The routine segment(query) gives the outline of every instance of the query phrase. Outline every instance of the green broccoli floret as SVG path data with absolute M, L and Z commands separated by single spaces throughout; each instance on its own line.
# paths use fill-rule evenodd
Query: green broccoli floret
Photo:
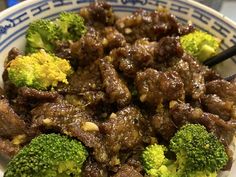
M 202 31 L 196 30 L 196 31 L 180 37 L 180 41 L 183 48 L 186 52 L 196 58 L 200 61 L 202 62 L 211 57 L 217 54 L 219 49 L 220 41 L 220 40 L 213 36 L 207 33 Z
M 87 31 L 84 23 L 84 19 L 80 16 L 78 14 L 74 13 L 62 12 L 59 17 L 56 21 L 55 23 L 56 23 L 61 31 L 62 35 L 61 36 L 62 40 L 72 40 L 74 41 L 80 39 L 82 35 L 86 33 Z
M 184 173 L 189 174 L 197 172 L 205 172 L 205 174 L 215 173 L 219 171 L 228 161 L 228 157 L 225 151 L 224 145 L 211 133 L 208 133 L 205 127 L 201 125 L 197 124 L 187 124 L 180 129 L 170 141 L 170 150 L 175 152 L 180 170 Z
M 81 171 L 82 166 L 88 155 L 88 153 L 84 146 L 79 141 L 71 139 L 67 137 L 56 134 L 42 134 L 32 140 L 29 145 L 25 146 L 24 148 L 20 150 L 18 154 L 10 161 L 4 174 L 4 177 L 65 177 L 69 177 L 73 176 L 76 177 L 80 177 Z
M 167 149 L 161 145 L 152 145 L 146 148 L 142 154 L 141 159 L 142 159 L 142 163 L 147 174 L 153 177 L 216 177 L 218 172 L 228 161 L 228 157 L 225 151 L 224 145 L 211 133 L 208 133 L 204 126 L 197 124 L 187 124 L 180 129 L 170 141 L 169 150 L 176 154 L 176 160 L 170 160 L 166 158 L 164 154 Z
M 72 74 L 72 69 L 70 65 L 69 61 L 57 57 L 53 55 L 48 54 L 43 50 L 41 50 L 28 56 L 19 56 L 17 57 L 9 63 L 9 67 L 7 68 L 9 80 L 18 87 L 25 86 L 31 87 L 40 90 L 46 90 L 50 87 L 56 87 L 59 82 L 65 83 L 67 84 L 68 83 L 67 78 L 68 75 Z
M 54 50 L 54 46 L 53 44 L 57 39 L 58 41 L 61 32 L 56 24 L 48 20 L 42 19 L 38 20 L 37 20 L 31 23 L 27 31 L 26 38 L 26 53 L 33 53 L 39 50 L 39 49 L 43 49 L 48 52 L 52 52 Z

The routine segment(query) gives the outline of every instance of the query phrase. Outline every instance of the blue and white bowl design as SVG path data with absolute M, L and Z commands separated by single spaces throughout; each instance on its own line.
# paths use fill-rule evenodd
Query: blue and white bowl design
M 106 0 L 113 8 L 116 13 L 121 16 L 127 15 L 141 8 L 142 8 L 148 11 L 154 11 L 158 4 L 167 8 L 183 23 L 190 22 L 200 29 L 207 31 L 222 40 L 221 48 L 224 49 L 236 44 L 236 24 L 226 17 L 211 9 L 192 0 Z M 12 47 L 17 47 L 20 49 L 24 49 L 25 39 L 25 33 L 28 27 L 29 23 L 37 19 L 44 18 L 55 19 L 61 11 L 71 11 L 78 12 L 82 7 L 90 5 L 88 4 L 95 1 L 93 0 L 28 0 L 4 11 L 0 13 L 0 73 L 3 73 L 3 63 L 9 51 Z M 232 58 L 232 59 L 218 65 L 216 68 L 223 76 L 228 76 L 236 73 L 236 58 Z M 236 176 L 236 164 L 235 162 L 230 174 L 223 174 L 220 176 L 226 176 L 231 177 Z M 0 168 L 0 177 L 4 176 L 3 175 Z M 2 80 L 0 78 L 0 84 L 2 84 Z

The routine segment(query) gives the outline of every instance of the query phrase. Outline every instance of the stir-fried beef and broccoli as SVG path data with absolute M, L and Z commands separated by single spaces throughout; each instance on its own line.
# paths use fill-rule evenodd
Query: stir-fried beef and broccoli
M 79 13 L 64 12 L 54 21 L 42 19 L 32 22 L 27 31 L 25 53 L 16 48 L 12 48 L 7 59 L 3 76 L 4 85 L 0 92 L 0 154 L 10 160 L 5 173 L 4 177 L 145 177 L 216 177 L 220 170 L 230 170 L 232 161 L 232 152 L 229 147 L 235 134 L 236 124 L 236 80 L 228 81 L 224 80 L 218 73 L 200 63 L 219 51 L 220 40 L 211 35 L 201 31 L 193 26 L 179 23 L 174 16 L 165 9 L 159 7 L 153 12 L 139 10 L 128 16 L 119 18 L 112 10 L 111 6 L 103 2 L 98 2 L 81 9 Z

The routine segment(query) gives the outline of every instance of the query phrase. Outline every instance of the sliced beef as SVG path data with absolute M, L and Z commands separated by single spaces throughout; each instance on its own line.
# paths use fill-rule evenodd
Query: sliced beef
M 82 175 L 82 177 L 108 177 L 108 173 L 106 168 L 97 162 L 90 158 L 89 157 L 83 166 Z
M 235 105 L 236 103 L 236 83 L 232 82 L 232 83 L 222 79 L 223 80 L 214 80 L 206 84 L 206 93 L 211 94 L 215 94 L 219 96 L 222 100 L 230 101 L 234 102 Z
M 135 12 L 131 15 L 121 18 L 116 21 L 116 25 L 119 31 L 123 33 L 126 38 L 127 42 L 133 43 L 136 40 L 142 38 L 148 38 L 152 40 L 153 41 L 155 41 L 165 36 L 176 34 L 178 33 L 178 24 L 176 19 L 174 16 L 167 12 L 167 10 L 161 9 L 162 10 L 157 10 L 152 12 L 148 12 L 144 10 L 140 10 Z
M 97 106 L 100 103 L 104 102 L 106 100 L 106 96 L 104 92 L 100 91 L 89 91 L 82 93 L 75 95 L 77 94 L 67 94 L 65 98 L 70 104 L 81 107 L 93 106 Z
M 117 72 L 114 67 L 110 61 L 111 58 L 110 57 L 106 57 L 102 59 L 101 58 L 99 65 L 101 73 L 103 80 L 103 85 L 105 88 L 107 94 L 108 94 L 111 103 L 115 102 L 120 106 L 125 106 L 129 104 L 131 100 L 131 94 L 128 88 L 125 83 L 119 76 Z
M 19 55 L 23 55 L 23 52 L 17 48 L 15 47 L 14 47 L 9 51 L 7 61 L 5 62 L 9 62 L 14 59 Z
M 131 166 L 127 165 L 123 165 L 120 169 L 113 177 L 143 177 L 143 175 L 142 175 Z
M 59 96 L 59 94 L 55 91 L 42 91 L 32 88 L 26 87 L 22 87 L 18 89 L 18 96 L 20 96 L 24 98 L 24 99 L 31 100 L 35 100 L 45 102 L 52 102 L 56 100 Z
M 81 9 L 79 13 L 85 20 L 85 21 L 88 25 L 97 26 L 102 26 L 101 28 L 105 26 L 109 26 L 114 24 L 116 18 L 112 10 L 112 7 L 108 4 L 104 2 L 100 1 L 94 3 L 92 3 L 87 7 Z
M 130 46 L 131 45 L 126 45 L 125 47 L 116 49 L 111 52 L 111 57 L 113 58 L 115 66 L 120 70 L 127 76 L 133 78 L 134 78 L 137 72 L 142 68 L 154 65 L 154 61 L 156 57 L 157 42 L 149 42 L 147 38 L 146 40 L 144 37 L 144 39 L 140 39 L 135 42 L 134 45 Z
M 156 59 L 158 63 L 162 62 L 166 62 L 172 58 L 174 58 L 172 57 L 178 58 L 182 57 L 183 53 L 183 49 L 182 49 L 180 41 L 178 37 L 167 37 L 169 36 L 161 38 L 158 42 L 158 45 L 156 51 L 157 55 Z
M 115 48 L 121 47 L 125 46 L 126 42 L 125 38 L 116 28 L 109 26 L 111 27 L 105 27 L 103 31 L 102 32 L 103 37 L 104 35 L 103 43 L 104 47 L 109 51 Z
M 95 157 L 99 162 L 103 162 L 107 160 L 107 156 L 103 145 L 100 138 L 99 127 L 98 123 L 94 121 L 90 115 L 86 112 L 77 107 L 69 104 L 59 103 L 46 103 L 42 105 L 35 108 L 31 111 L 33 118 L 33 122 L 32 126 L 42 129 L 50 129 L 54 131 L 58 131 L 64 134 L 67 134 L 71 136 L 76 138 L 82 142 L 88 147 L 93 148 L 93 153 Z
M 198 62 L 190 56 L 185 54 L 184 54 L 181 60 L 180 59 L 177 63 L 176 62 L 172 68 L 174 70 L 178 72 L 184 83 L 185 91 L 186 91 L 186 95 L 196 100 L 200 98 L 205 92 L 205 81 L 204 76 L 206 69 L 205 71 L 205 67 L 201 66 Z
M 0 136 L 3 137 L 8 138 L 12 138 L 17 135 L 20 135 L 25 134 L 27 129 L 25 124 L 23 120 L 18 116 L 10 106 L 7 100 L 6 99 L 2 99 L 1 101 L 0 99 Z
M 85 66 L 93 62 L 97 59 L 102 58 L 104 54 L 104 47 L 102 43 L 102 38 L 99 32 L 98 32 L 93 28 L 89 28 L 87 33 L 80 38 L 78 42 L 73 43 L 71 46 L 71 51 L 73 58 L 77 58 L 79 67 L 80 66 Z
M 4 139 L 0 138 L 0 155 L 8 159 L 9 159 L 13 157 L 17 154 L 20 149 L 21 148 L 17 145 L 14 145 L 12 142 L 7 139 Z
M 175 37 L 164 37 L 158 42 L 150 42 L 147 38 L 139 39 L 132 45 L 127 45 L 124 47 L 113 50 L 110 55 L 114 60 L 114 62 L 115 66 L 127 76 L 133 79 L 138 71 L 148 67 L 161 69 L 162 71 L 162 67 L 166 64 L 166 62 L 170 60 L 174 57 L 180 57 L 183 55 L 183 51 L 180 44 L 179 39 Z
M 179 127 L 180 127 L 185 124 L 190 123 L 198 123 L 205 126 L 208 130 L 214 133 L 224 144 L 229 145 L 231 142 L 234 135 L 235 130 L 236 126 L 235 121 L 225 121 L 221 119 L 218 115 L 213 114 L 204 112 L 199 108 L 195 108 L 191 107 L 188 103 L 180 103 L 173 101 L 174 102 L 170 102 L 170 114 L 174 123 Z M 223 132 L 225 133 L 223 135 L 222 131 Z
M 151 125 L 155 131 L 156 133 L 160 134 L 163 139 L 168 141 L 173 137 L 177 130 L 177 128 L 174 123 L 170 117 L 169 113 L 165 110 L 162 111 L 164 112 L 160 112 L 152 117 L 151 120 Z
M 206 111 L 211 113 L 219 115 L 219 117 L 226 121 L 232 119 L 230 118 L 236 119 L 236 107 L 232 101 L 224 101 L 216 95 L 214 94 L 208 94 L 210 95 L 206 95 L 200 100 L 202 101 L 202 105 L 204 106 Z
M 140 126 L 140 121 L 143 117 L 139 109 L 135 107 L 130 106 L 124 108 L 116 113 L 112 113 L 107 121 L 106 121 L 100 125 L 101 130 L 104 136 L 104 141 L 106 145 L 106 146 L 109 150 L 110 154 L 114 156 L 115 155 L 121 150 L 133 149 L 134 148 L 142 142 L 142 131 Z
M 83 93 L 89 91 L 101 91 L 103 86 L 102 85 L 102 80 L 99 68 L 98 62 L 96 61 L 83 68 L 78 68 L 78 70 L 74 73 L 68 79 L 69 84 L 65 84 L 58 86 L 57 91 L 62 94 L 78 94 Z
M 172 100 L 179 100 L 177 99 L 183 100 L 184 98 L 185 91 L 184 90 L 184 85 L 180 77 L 177 72 L 174 71 L 160 72 L 156 70 L 152 69 L 149 68 L 142 72 L 137 73 L 137 75 L 135 81 L 139 96 L 141 102 L 146 102 L 153 106 L 158 105 L 164 102 Z

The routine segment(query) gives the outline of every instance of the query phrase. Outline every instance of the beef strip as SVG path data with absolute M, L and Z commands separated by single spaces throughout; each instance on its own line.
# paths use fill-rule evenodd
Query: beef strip
M 177 99 L 183 100 L 184 98 L 185 91 L 184 90 L 184 85 L 182 81 L 177 72 L 173 71 L 161 72 L 159 72 L 156 70 L 149 68 L 142 72 L 137 73 L 137 75 L 135 81 L 136 85 L 139 95 L 140 101 L 149 103 L 151 105 L 156 106 L 164 102 L 172 100 L 179 100 Z
M 168 141 L 173 137 L 177 130 L 177 128 L 174 123 L 170 117 L 169 113 L 166 109 L 162 109 L 162 111 L 158 111 L 158 113 L 151 117 L 151 125 L 156 132 L 156 133 L 160 134 L 163 139 L 167 141 Z
M 110 165 L 112 166 L 117 165 L 115 160 L 114 162 L 113 160 L 114 158 L 119 159 L 118 155 L 120 150 L 129 150 L 134 149 L 134 148 L 142 143 L 142 132 L 140 120 L 144 118 L 143 117 L 139 109 L 135 107 L 129 106 L 130 107 L 126 107 L 115 113 L 112 113 L 108 119 L 103 123 L 100 126 L 101 131 L 104 136 L 104 142 L 109 152 L 111 159 Z
M 184 83 L 185 91 L 186 91 L 186 95 L 196 100 L 200 98 L 205 92 L 205 81 L 204 76 L 206 69 L 205 67 L 200 65 L 200 63 L 190 56 L 186 54 L 184 54 L 182 58 L 173 65 L 172 69 L 178 72 Z
M 17 48 L 15 47 L 14 47 L 9 51 L 8 55 L 6 63 L 7 61 L 7 63 L 14 59 L 19 55 L 23 55 L 23 52 Z
M 120 169 L 113 177 L 143 177 L 143 175 L 142 175 L 131 166 L 127 165 L 123 165 Z
M 195 108 L 191 107 L 188 103 L 179 103 L 175 101 L 171 101 L 173 102 L 170 102 L 170 114 L 174 123 L 179 127 L 180 127 L 185 124 L 190 123 L 198 123 L 205 126 L 208 130 L 214 133 L 224 144 L 229 145 L 231 142 L 234 135 L 235 127 L 236 129 L 235 122 L 236 121 L 225 121 L 221 119 L 218 115 L 213 114 L 204 112 L 199 108 Z M 224 134 L 221 133 L 224 132 Z
M 158 43 L 156 42 L 150 42 L 147 38 L 139 39 L 131 46 L 129 45 L 124 46 L 126 47 L 116 49 L 112 51 L 110 55 L 114 60 L 115 67 L 122 71 L 125 75 L 131 78 L 135 77 L 137 72 L 142 69 L 148 67 L 161 69 L 163 63 L 169 60 L 173 57 L 181 57 L 183 53 L 183 51 L 180 44 L 179 39 L 175 37 L 163 37 Z
M 176 34 L 178 33 L 178 25 L 177 21 L 174 16 L 167 12 L 167 10 L 161 9 L 163 10 L 158 10 L 151 12 L 150 13 L 144 10 L 140 10 L 135 12 L 131 15 L 121 18 L 116 21 L 116 26 L 119 31 L 126 37 L 127 42 L 133 43 L 136 40 L 142 38 L 148 38 L 152 40 L 153 41 L 155 41 L 159 39 L 164 36 Z
M 208 95 L 204 95 L 202 99 L 201 98 L 202 104 L 205 108 L 206 111 L 211 113 L 219 115 L 220 118 L 227 121 L 231 119 L 231 118 L 236 119 L 236 107 L 232 101 L 224 101 L 216 95 L 214 94 L 210 94 Z
M 18 135 L 26 134 L 26 130 L 27 130 L 25 122 L 18 116 L 10 106 L 7 99 L 1 99 L 0 102 L 0 136 L 6 138 L 12 138 Z
M 28 100 L 36 100 L 44 102 L 52 102 L 56 100 L 59 96 L 59 94 L 55 91 L 42 91 L 32 88 L 26 87 L 22 87 L 18 89 L 18 96 L 20 96 Z
M 115 48 L 121 47 L 125 46 L 126 42 L 125 37 L 115 28 L 111 26 L 107 27 L 106 26 L 102 32 L 103 37 L 104 35 L 103 43 L 104 47 L 109 51 Z
M 102 59 L 101 58 L 99 65 L 101 73 L 103 80 L 103 84 L 111 102 L 115 102 L 120 106 L 125 106 L 129 104 L 131 100 L 131 94 L 128 88 L 124 82 L 119 76 L 111 62 L 108 60 L 112 59 L 110 57 L 106 57 Z
M 83 166 L 82 175 L 82 177 L 108 177 L 108 173 L 106 168 L 99 163 L 94 160 L 90 158 L 88 158 Z
M 81 9 L 79 13 L 85 20 L 85 21 L 88 25 L 97 26 L 101 26 L 100 28 L 104 27 L 105 26 L 110 26 L 114 24 L 115 22 L 116 17 L 113 12 L 112 9 L 112 7 L 108 4 L 104 2 L 98 1 L 99 2 L 92 3 L 87 7 Z
M 230 101 L 234 102 L 235 105 L 236 103 L 236 83 L 231 83 L 227 81 L 222 79 L 223 80 L 214 80 L 206 84 L 206 93 L 209 94 L 214 94 L 218 95 L 221 99 L 226 101 Z
M 0 155 L 8 159 L 9 159 L 13 157 L 17 154 L 20 149 L 21 148 L 17 145 L 14 145 L 12 142 L 7 139 L 4 139 L 0 138 Z
M 131 78 L 134 78 L 137 72 L 141 69 L 148 66 L 154 65 L 155 55 L 155 50 L 157 47 L 157 43 L 155 42 L 150 42 L 146 39 L 140 39 L 136 41 L 134 45 L 130 46 L 131 45 L 126 45 L 125 47 L 116 49 L 112 51 L 111 52 L 110 56 L 113 58 L 116 68 L 123 72 L 125 75 Z
M 46 103 L 33 109 L 31 112 L 33 118 L 33 122 L 32 127 L 37 128 L 43 129 L 42 128 L 50 129 L 56 131 L 60 131 L 61 133 L 69 135 L 76 138 L 82 142 L 88 147 L 93 149 L 93 154 L 98 162 L 103 162 L 107 160 L 107 155 L 103 143 L 101 142 L 99 130 L 98 126 L 98 122 L 95 122 L 90 115 L 85 111 L 79 108 L 69 104 L 63 103 Z
M 77 94 L 84 93 L 88 91 L 102 91 L 103 86 L 102 85 L 102 80 L 98 63 L 98 61 L 96 61 L 83 68 L 78 68 L 78 70 L 69 77 L 68 80 L 69 84 L 63 84 L 59 86 L 58 85 L 57 91 L 62 94 Z
M 104 47 L 102 43 L 102 37 L 99 32 L 98 32 L 93 28 L 88 28 L 88 29 L 87 33 L 80 38 L 79 41 L 75 42 L 76 43 L 71 44 L 71 53 L 73 58 L 77 58 L 79 67 L 80 66 L 85 66 L 95 61 L 96 59 L 101 58 L 103 57 L 104 53 Z

